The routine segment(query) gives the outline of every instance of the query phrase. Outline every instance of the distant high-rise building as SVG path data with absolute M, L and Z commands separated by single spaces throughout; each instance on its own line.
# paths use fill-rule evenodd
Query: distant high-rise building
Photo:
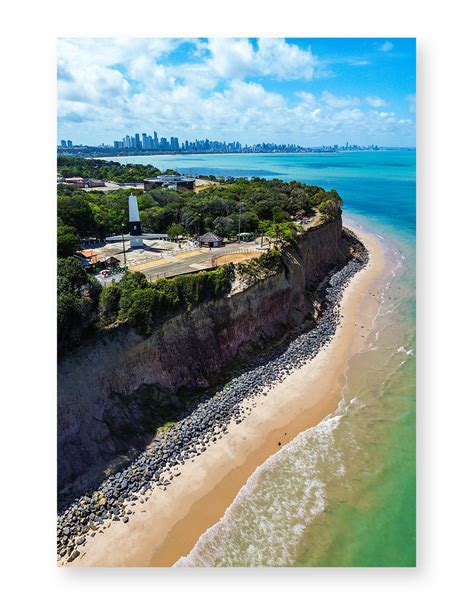
M 73 144 L 71 140 L 67 140 L 67 146 L 68 148 L 72 148 L 73 146 Z
M 373 144 L 361 147 L 347 143 L 343 144 L 328 144 L 306 148 L 293 144 L 277 144 L 273 142 L 264 142 L 252 144 L 243 144 L 238 141 L 222 141 L 205 139 L 185 140 L 181 144 L 177 136 L 171 136 L 169 141 L 166 137 L 159 138 L 157 132 L 153 130 L 153 137 L 145 132 L 131 136 L 127 135 L 120 140 L 114 141 L 112 145 L 99 145 L 104 148 L 128 149 L 168 151 L 205 152 L 223 153 L 274 152 L 302 152 L 306 150 L 322 150 L 327 151 L 372 149 L 377 151 L 378 147 Z M 61 146 L 73 147 L 73 142 L 61 140 Z M 83 145 L 75 144 L 75 148 L 79 148 Z
M 61 147 L 64 147 L 65 148 L 67 144 L 66 145 L 66 140 L 61 140 Z

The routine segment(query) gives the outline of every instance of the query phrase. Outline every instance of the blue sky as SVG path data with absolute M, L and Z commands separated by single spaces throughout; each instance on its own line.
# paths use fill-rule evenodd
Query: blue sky
M 258 142 L 294 143 L 309 146 L 346 143 L 415 146 L 416 39 L 336 39 L 228 39 L 150 39 L 72 38 L 58 40 L 58 139 L 71 139 L 75 143 L 91 144 L 110 143 L 128 134 L 157 131 L 160 137 L 176 136 L 181 139 L 216 139 L 250 144 Z

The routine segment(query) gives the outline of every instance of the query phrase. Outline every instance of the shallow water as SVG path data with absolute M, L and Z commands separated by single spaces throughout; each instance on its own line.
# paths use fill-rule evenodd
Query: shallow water
M 263 464 L 250 478 L 220 521 L 203 535 L 189 555 L 179 561 L 177 565 L 233 566 L 414 566 L 416 561 L 416 512 L 415 311 L 415 153 L 386 151 L 314 155 L 204 155 L 133 158 L 133 162 L 155 163 L 161 170 L 170 167 L 195 173 L 230 175 L 254 175 L 300 180 L 338 189 L 345 202 L 345 218 L 380 235 L 389 261 L 389 271 L 379 289 L 380 308 L 364 350 L 351 358 L 346 373 L 346 381 L 337 412 L 316 426 L 302 433 Z

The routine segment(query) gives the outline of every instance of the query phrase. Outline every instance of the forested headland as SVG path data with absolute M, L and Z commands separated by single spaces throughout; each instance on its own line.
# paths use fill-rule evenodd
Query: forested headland
M 101 238 L 121 232 L 123 224 L 128 223 L 128 196 L 132 193 L 137 196 L 143 232 L 193 236 L 212 231 L 225 238 L 234 238 L 239 231 L 268 236 L 277 247 L 295 242 L 303 220 L 317 215 L 319 224 L 328 221 L 340 214 L 341 198 L 337 192 L 293 181 L 269 180 L 258 178 L 227 178 L 214 182 L 202 191 L 158 189 L 146 192 L 134 188 L 108 191 L 83 190 L 59 184 L 57 201 L 58 231 L 58 343 L 60 353 L 78 345 L 100 328 L 118 321 L 130 323 L 143 332 L 147 332 L 155 319 L 179 308 L 190 308 L 204 300 L 216 298 L 228 291 L 232 272 L 225 268 L 177 278 L 148 282 L 143 274 L 127 273 L 120 282 L 104 289 L 79 263 L 73 256 L 82 238 L 95 237 Z M 118 163 L 60 157 L 57 170 L 64 176 L 78 175 L 109 180 L 139 181 L 150 175 L 156 176 L 159 172 L 152 166 L 123 166 Z M 270 254 L 260 258 L 260 264 L 264 269 L 273 269 L 279 260 Z
M 137 195 L 143 231 L 153 233 L 178 233 L 192 236 L 212 231 L 225 238 L 232 238 L 239 231 L 239 215 L 241 232 L 272 234 L 283 233 L 289 236 L 295 230 L 294 222 L 319 210 L 321 214 L 330 217 L 338 213 L 342 201 L 335 189 L 328 192 L 322 188 L 293 181 L 237 178 L 228 178 L 199 191 L 158 189 L 146 192 L 132 188 L 106 192 L 79 189 L 58 184 L 58 255 L 63 256 L 72 254 L 78 238 L 93 237 L 101 238 L 120 233 L 122 225 L 128 223 L 128 196 L 132 193 Z M 131 165 L 123 166 L 118 163 L 60 157 L 58 169 L 64 177 L 78 175 L 109 180 L 138 181 L 160 173 L 154 166 Z

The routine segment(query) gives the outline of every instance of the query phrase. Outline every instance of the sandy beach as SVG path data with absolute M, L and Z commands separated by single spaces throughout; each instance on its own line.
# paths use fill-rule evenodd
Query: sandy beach
M 147 492 L 145 501 L 136 503 L 128 524 L 121 521 L 111 522 L 103 533 L 88 534 L 80 556 L 69 567 L 150 566 L 171 566 L 182 556 L 188 554 L 202 534 L 220 519 L 250 475 L 268 458 L 302 431 L 318 423 L 337 408 L 344 382 L 348 359 L 363 348 L 379 305 L 378 296 L 385 267 L 383 247 L 377 236 L 356 230 L 357 234 L 370 252 L 370 263 L 352 279 L 344 294 L 341 305 L 341 322 L 331 343 L 316 356 L 263 395 L 248 401 L 249 413 L 239 426 L 233 421 L 226 434 L 201 454 L 173 471 L 180 473 L 164 491 L 159 487 Z

